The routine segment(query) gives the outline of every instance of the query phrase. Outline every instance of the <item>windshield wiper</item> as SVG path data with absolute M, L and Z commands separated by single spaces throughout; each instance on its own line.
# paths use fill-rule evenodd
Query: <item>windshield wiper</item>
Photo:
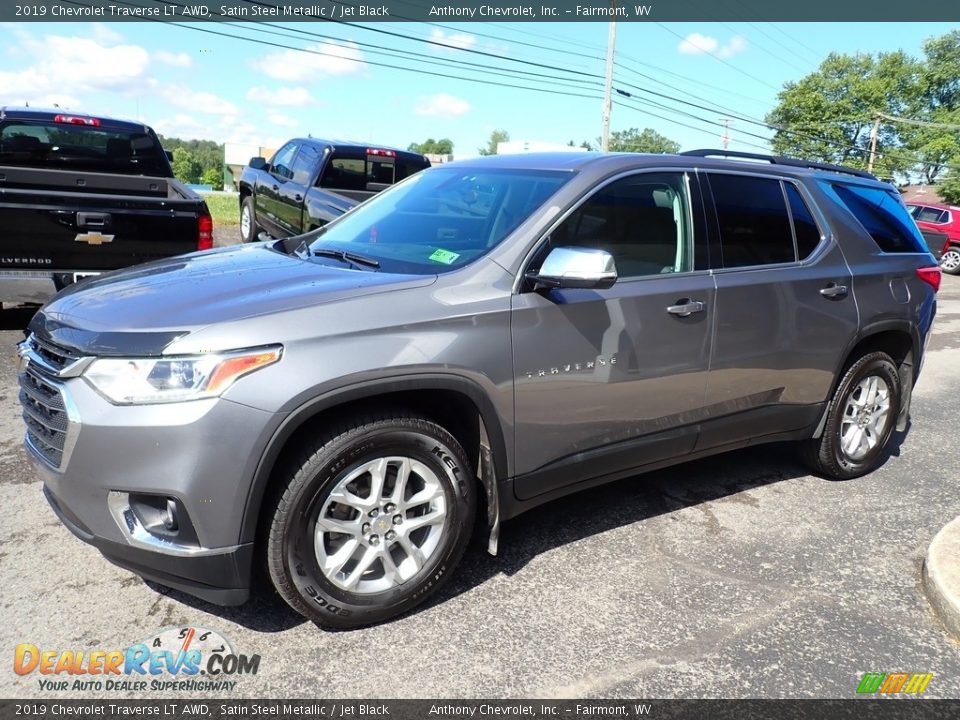
M 362 266 L 376 268 L 380 268 L 380 262 L 376 259 L 348 251 L 329 248 L 312 249 L 308 247 L 306 249 L 308 256 L 313 256 L 332 257 L 357 266 Z

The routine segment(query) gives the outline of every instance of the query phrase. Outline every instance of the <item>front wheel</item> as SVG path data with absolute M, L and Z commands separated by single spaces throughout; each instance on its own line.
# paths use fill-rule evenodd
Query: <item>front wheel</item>
M 446 581 L 463 554 L 472 529 L 476 499 L 476 482 L 464 452 L 455 438 L 437 424 L 420 417 L 393 416 L 360 421 L 327 434 L 308 446 L 291 468 L 281 487 L 270 522 L 266 561 L 272 582 L 282 597 L 297 611 L 317 623 L 339 628 L 352 628 L 387 620 L 420 604 Z
M 804 442 L 802 448 L 804 457 L 813 470 L 821 475 L 838 479 L 848 479 L 867 474 L 879 465 L 893 432 L 901 408 L 902 388 L 896 365 L 887 353 L 875 352 L 862 357 L 852 364 L 839 383 L 828 406 L 826 422 L 821 437 Z
M 246 243 L 255 242 L 259 234 L 260 230 L 257 224 L 253 200 L 253 196 L 248 196 L 241 202 L 240 219 L 240 232 L 242 242 Z
M 960 247 L 956 246 L 951 246 L 942 256 L 940 260 L 940 266 L 943 272 L 953 275 L 960 275 Z

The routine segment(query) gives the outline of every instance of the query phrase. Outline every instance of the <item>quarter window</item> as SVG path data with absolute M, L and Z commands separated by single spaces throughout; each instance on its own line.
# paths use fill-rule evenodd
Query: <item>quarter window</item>
M 790 222 L 781 182 L 777 179 L 738 175 L 710 174 L 709 179 L 715 204 L 720 233 L 723 267 L 741 267 L 792 262 L 796 260 L 796 256 Z
M 606 250 L 614 257 L 619 277 L 624 278 L 684 272 L 693 270 L 692 234 L 688 226 L 688 201 L 685 176 L 678 173 L 651 173 L 637 175 L 614 182 L 597 192 L 569 216 L 551 235 L 550 247 L 588 247 Z
M 836 199 L 852 213 L 880 249 L 885 252 L 915 253 L 927 251 L 917 227 L 900 198 L 892 189 L 888 191 L 881 188 L 841 183 L 822 183 L 823 188 L 833 194 Z

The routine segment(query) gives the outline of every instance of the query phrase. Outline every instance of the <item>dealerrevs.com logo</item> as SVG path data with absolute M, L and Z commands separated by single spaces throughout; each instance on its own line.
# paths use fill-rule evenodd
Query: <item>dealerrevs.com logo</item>
M 228 639 L 216 631 L 199 627 L 170 627 L 163 629 L 124 649 L 65 650 L 47 649 L 26 642 L 15 647 L 13 669 L 16 674 L 26 677 L 36 677 L 40 691 L 101 691 L 138 692 L 147 691 L 233 691 L 238 683 L 237 676 L 257 674 L 261 656 L 237 653 Z

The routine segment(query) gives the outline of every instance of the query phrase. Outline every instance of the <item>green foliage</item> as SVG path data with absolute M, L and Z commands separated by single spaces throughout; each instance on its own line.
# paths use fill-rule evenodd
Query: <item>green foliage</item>
M 411 143 L 407 149 L 412 152 L 423 154 L 450 155 L 453 154 L 454 143 L 448 138 L 437 139 L 429 138 L 421 143 Z
M 946 203 L 954 205 L 960 205 L 960 172 L 956 171 L 951 171 L 949 175 L 941 182 L 936 186 L 939 193 Z
M 585 140 L 578 144 L 573 140 L 571 140 L 566 144 L 570 147 L 578 147 L 584 150 L 589 151 L 594 150 L 594 147 L 590 142 Z
M 202 173 L 200 182 L 205 185 L 210 185 L 215 190 L 223 190 L 223 172 L 213 168 L 207 168 Z
M 814 161 L 829 162 L 865 169 L 869 158 L 871 130 L 879 116 L 880 122 L 873 172 L 882 177 L 918 178 L 929 185 L 942 180 L 948 166 L 960 164 L 960 31 L 953 31 L 942 36 L 928 39 L 923 46 L 923 58 L 914 58 L 901 51 L 887 53 L 846 55 L 834 53 L 827 57 L 817 70 L 798 81 L 787 83 L 779 94 L 779 103 L 767 116 L 766 121 L 778 128 L 772 142 L 774 152 Z M 910 123 L 896 120 L 890 117 L 918 121 Z
M 198 183 L 203 169 L 196 157 L 188 150 L 182 147 L 178 147 L 173 150 L 173 160 L 171 164 L 175 177 L 182 182 L 187 183 Z
M 659 153 L 675 153 L 679 151 L 680 144 L 649 128 L 641 130 L 637 128 L 629 128 L 629 129 L 612 132 L 609 139 L 609 151 L 614 152 Z M 601 138 L 597 138 L 597 147 L 602 145 Z
M 222 189 L 223 183 L 222 177 L 224 161 L 224 146 L 211 140 L 181 140 L 177 138 L 167 138 L 160 136 L 161 143 L 164 149 L 174 152 L 174 163 L 176 163 L 177 150 L 184 150 L 196 165 L 185 165 L 178 170 L 177 164 L 173 166 L 175 176 L 182 181 L 195 183 L 206 177 L 208 171 L 213 170 L 217 173 L 217 183 L 209 183 L 216 189 Z M 184 180 L 187 175 L 197 179 Z M 181 176 L 181 171 L 186 174 Z M 195 174 L 189 174 L 195 170 Z
M 497 145 L 501 142 L 506 142 L 510 140 L 510 135 L 508 131 L 504 130 L 494 130 L 491 134 L 486 147 L 480 148 L 478 149 L 478 153 L 483 156 L 488 156 L 497 154 Z

